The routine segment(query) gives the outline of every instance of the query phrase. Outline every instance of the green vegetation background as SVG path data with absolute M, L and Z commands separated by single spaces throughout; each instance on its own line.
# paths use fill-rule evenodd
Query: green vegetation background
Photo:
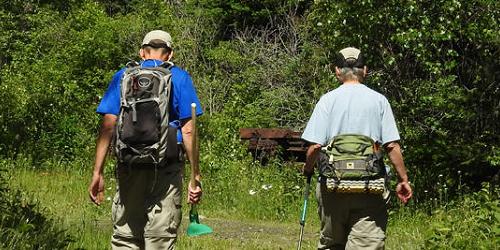
M 107 210 L 88 207 L 88 217 L 77 216 L 61 224 L 57 219 L 66 215 L 48 198 L 51 190 L 39 195 L 43 207 L 49 207 L 47 213 L 28 197 L 50 179 L 36 178 L 41 173 L 69 173 L 77 178 L 71 183 L 55 182 L 85 198 L 76 201 L 76 209 L 86 202 L 85 192 L 93 161 L 94 147 L 100 119 L 95 110 L 114 72 L 131 59 L 138 59 L 137 50 L 143 35 L 154 28 L 168 30 L 174 38 L 174 62 L 191 73 L 206 114 L 200 119 L 201 167 L 204 175 L 205 199 L 202 209 L 209 217 L 269 221 L 296 222 L 300 208 L 303 180 L 298 171 L 299 166 L 273 159 L 264 167 L 254 160 L 239 140 L 238 129 L 242 127 L 284 127 L 302 131 L 319 96 L 339 85 L 334 76 L 331 62 L 335 52 L 346 46 L 356 46 L 365 52 L 370 71 L 366 85 L 387 96 L 393 108 L 401 134 L 405 159 L 416 196 L 410 207 L 398 209 L 395 201 L 391 219 L 415 224 L 415 247 L 469 249 L 498 247 L 498 195 L 494 193 L 500 167 L 500 52 L 500 2 L 493 0 L 388 1 L 374 0 L 346 1 L 267 0 L 263 1 L 209 0 L 136 1 L 132 0 L 9 1 L 1 0 L 0 5 L 0 159 L 0 168 L 9 172 L 1 182 L 2 213 L 0 242 L 6 248 L 64 248 L 93 248 L 82 244 L 81 228 L 92 231 L 88 218 L 106 218 Z M 112 187 L 113 158 L 106 166 L 108 184 Z M 395 236 L 401 242 L 408 230 L 394 222 L 400 233 Z M 460 213 L 471 218 L 464 227 L 456 227 L 455 222 L 463 222 Z M 39 237 L 37 247 L 25 240 L 26 235 Z M 473 239 L 486 239 L 479 247 L 467 245 Z M 421 226 L 429 217 L 437 221 L 429 227 Z M 15 181 L 15 175 L 23 174 L 29 182 Z M 492 181 L 486 196 L 482 183 Z M 309 216 L 314 224 L 315 214 L 312 209 Z

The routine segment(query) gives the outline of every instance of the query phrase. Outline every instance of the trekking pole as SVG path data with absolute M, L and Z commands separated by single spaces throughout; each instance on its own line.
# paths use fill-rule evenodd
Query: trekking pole
M 192 158 L 190 163 L 191 167 L 190 183 L 188 184 L 190 185 L 192 184 L 191 188 L 196 188 L 196 178 L 195 180 L 196 173 L 199 173 L 199 161 L 198 163 L 199 157 L 197 136 L 196 125 L 196 104 L 192 102 L 191 106 L 192 124 L 193 128 L 192 133 Z M 206 225 L 200 223 L 198 213 L 195 204 L 191 204 L 191 208 L 189 214 L 190 223 L 187 229 L 187 236 L 196 236 L 201 235 L 208 234 L 213 232 L 212 228 L 211 228 Z
M 308 202 L 309 193 L 310 191 L 310 187 L 312 176 L 312 174 L 311 174 L 307 176 L 306 184 L 304 192 L 304 198 L 303 207 L 301 215 L 300 222 L 299 222 L 301 227 L 300 230 L 300 236 L 299 238 L 297 250 L 300 250 L 304 232 L 305 220 Z

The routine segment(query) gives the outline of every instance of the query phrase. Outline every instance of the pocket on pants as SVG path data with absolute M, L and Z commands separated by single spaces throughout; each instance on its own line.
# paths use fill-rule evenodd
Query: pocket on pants
M 148 212 L 148 224 L 146 228 L 144 236 L 149 237 L 176 237 L 178 229 L 181 223 L 182 214 L 181 195 L 180 189 L 171 186 L 169 191 L 167 195 L 160 201 L 155 204 Z
M 181 223 L 182 215 L 182 208 L 181 197 L 180 195 L 173 197 L 172 202 L 173 208 L 171 214 L 170 222 L 167 230 L 171 233 L 173 233 L 177 234 L 177 231 Z
M 114 197 L 113 199 L 112 208 L 112 222 L 115 227 L 120 226 L 118 225 L 123 225 L 124 221 L 124 212 L 125 210 L 120 197 L 119 193 L 117 192 Z

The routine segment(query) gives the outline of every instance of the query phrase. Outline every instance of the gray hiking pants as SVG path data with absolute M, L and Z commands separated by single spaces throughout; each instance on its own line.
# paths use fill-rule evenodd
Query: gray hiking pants
M 318 203 L 318 212 L 321 222 L 320 238 L 317 249 L 384 249 L 385 232 L 388 218 L 386 205 L 386 201 L 382 195 L 361 193 L 355 194 L 336 193 L 328 192 L 324 183 L 317 183 L 316 196 Z
M 137 169 L 117 168 L 117 174 L 118 188 L 113 201 L 112 210 L 113 232 L 111 244 L 113 249 L 174 249 L 174 245 L 177 237 L 177 232 L 181 222 L 182 175 L 180 171 L 170 172 L 164 169 L 158 169 L 156 173 L 154 169 Z M 177 166 L 172 169 L 182 169 L 182 166 Z

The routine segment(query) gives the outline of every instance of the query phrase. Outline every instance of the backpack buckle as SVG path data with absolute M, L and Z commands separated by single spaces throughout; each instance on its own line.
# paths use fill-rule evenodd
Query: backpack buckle
M 346 169 L 355 169 L 355 165 L 354 162 L 347 162 L 346 165 Z

